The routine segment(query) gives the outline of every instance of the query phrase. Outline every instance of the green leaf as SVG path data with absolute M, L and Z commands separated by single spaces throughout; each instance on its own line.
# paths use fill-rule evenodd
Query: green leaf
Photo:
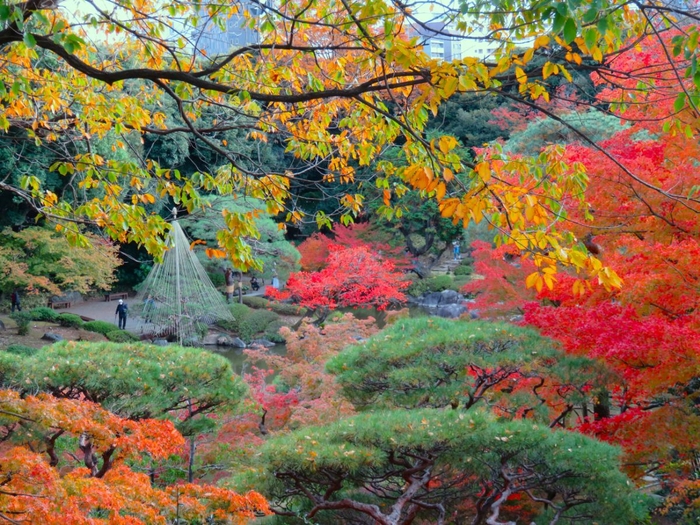
M 686 98 L 686 94 L 682 92 L 683 93 L 679 93 L 674 103 L 674 111 L 676 112 L 680 112 L 685 106 Z
M 578 28 L 576 22 L 573 18 L 567 18 L 564 27 L 563 32 L 564 40 L 567 44 L 573 42 L 577 35 Z
M 558 12 L 556 12 L 554 18 L 553 22 L 552 31 L 554 34 L 558 33 L 563 29 L 564 25 L 568 18 L 562 15 Z
M 582 17 L 583 22 L 587 24 L 592 22 L 597 18 L 599 11 L 593 7 L 584 13 L 583 18 Z
M 31 33 L 25 33 L 23 36 L 23 41 L 25 45 L 29 48 L 32 48 L 36 46 L 36 41 L 34 37 Z
M 599 33 L 596 28 L 587 28 L 583 33 L 585 45 L 589 49 L 593 48 L 597 44 Z
M 609 26 L 609 19 L 608 17 L 604 17 L 599 20 L 597 24 L 598 29 L 603 36 L 607 31 Z

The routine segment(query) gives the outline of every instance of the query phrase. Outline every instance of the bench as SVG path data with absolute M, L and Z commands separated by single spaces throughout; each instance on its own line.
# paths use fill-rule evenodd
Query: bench
M 71 302 L 67 301 L 50 301 L 48 304 L 49 307 L 53 309 L 66 308 L 70 308 L 71 306 Z
M 122 292 L 120 293 L 108 293 L 104 294 L 105 300 L 105 302 L 109 302 L 115 299 L 120 299 L 127 300 L 128 296 L 128 293 Z

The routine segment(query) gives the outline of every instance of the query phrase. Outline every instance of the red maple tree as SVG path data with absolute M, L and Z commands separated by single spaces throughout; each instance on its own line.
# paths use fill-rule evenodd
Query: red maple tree
M 397 272 L 393 263 L 372 252 L 369 247 L 363 246 L 348 248 L 332 244 L 325 268 L 317 272 L 299 272 L 291 275 L 283 292 L 269 286 L 266 290 L 266 294 L 278 300 L 290 299 L 304 307 L 308 308 L 311 313 L 317 313 L 320 321 L 325 319 L 330 310 L 342 307 L 374 307 L 381 311 L 393 304 L 399 304 L 406 301 L 406 297 L 401 291 L 409 285 L 402 273 Z

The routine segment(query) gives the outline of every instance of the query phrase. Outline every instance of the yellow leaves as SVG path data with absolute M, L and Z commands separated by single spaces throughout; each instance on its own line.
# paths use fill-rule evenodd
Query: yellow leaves
M 550 42 L 550 37 L 547 35 L 539 35 L 535 40 L 533 47 L 534 49 L 538 49 L 542 47 L 548 47 L 548 46 Z
M 491 179 L 491 169 L 488 162 L 479 162 L 475 167 L 475 171 L 483 182 L 486 183 Z
M 456 198 L 449 198 L 439 203 L 438 207 L 442 217 L 448 218 L 452 216 L 455 212 L 457 208 L 460 204 L 460 199 Z
M 131 200 L 134 205 L 141 203 L 144 204 L 155 204 L 155 199 L 153 195 L 147 193 L 145 194 L 133 194 Z M 115 190 L 114 193 L 118 193 Z
M 555 275 L 557 269 L 553 266 L 546 266 L 539 271 L 531 274 L 526 278 L 526 287 L 530 288 L 534 287 L 539 294 L 545 286 L 550 290 L 552 290 L 556 281 Z
M 295 224 L 302 222 L 305 215 L 304 213 L 298 210 L 296 210 L 289 212 L 286 216 L 286 221 Z
M 552 75 L 557 75 L 559 72 L 559 66 L 551 62 L 546 62 L 543 67 L 542 74 L 544 81 Z
M 190 250 L 192 250 L 194 249 L 196 245 L 202 244 L 205 245 L 206 243 L 206 242 L 200 239 L 196 239 L 190 243 Z
M 517 66 L 515 68 L 515 75 L 517 80 L 519 84 L 525 84 L 527 81 L 527 76 L 523 69 L 521 67 Z
M 454 137 L 445 135 L 447 136 L 441 136 L 438 142 L 439 148 L 443 154 L 447 154 L 453 149 L 457 146 L 457 141 Z

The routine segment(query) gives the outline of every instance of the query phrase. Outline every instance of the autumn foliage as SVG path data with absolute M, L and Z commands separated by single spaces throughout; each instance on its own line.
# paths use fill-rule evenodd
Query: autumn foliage
M 301 257 L 302 271 L 317 271 L 323 268 L 326 264 L 332 245 L 338 245 L 345 248 L 365 247 L 374 253 L 392 261 L 397 269 L 403 269 L 409 266 L 409 261 L 401 246 L 395 247 L 390 246 L 387 239 L 383 239 L 381 233 L 369 223 L 354 223 L 347 226 L 336 224 L 332 231 L 332 236 L 321 233 L 314 233 L 302 242 L 298 247 Z
M 59 399 L 47 394 L 22 398 L 14 391 L 3 389 L 0 393 L 0 461 L 1 465 L 0 517 L 11 523 L 29 520 L 33 523 L 58 524 L 106 523 L 125 524 L 167 523 L 177 515 L 192 520 L 203 520 L 212 516 L 224 523 L 242 523 L 268 511 L 265 499 L 257 493 L 241 495 L 221 488 L 190 485 L 181 485 L 158 488 L 147 475 L 130 468 L 133 461 L 145 460 L 153 464 L 179 452 L 185 441 L 169 420 L 127 420 L 110 413 L 93 403 L 83 400 Z
M 287 289 L 282 292 L 268 286 L 266 293 L 277 299 L 290 299 L 304 307 L 314 311 L 326 311 L 341 307 L 375 307 L 382 311 L 392 304 L 398 304 L 407 300 L 401 290 L 407 287 L 409 283 L 405 281 L 402 274 L 396 271 L 393 263 L 372 252 L 367 246 L 348 248 L 334 245 L 330 247 L 330 252 L 324 268 L 317 272 L 301 272 L 291 275 L 287 283 Z

